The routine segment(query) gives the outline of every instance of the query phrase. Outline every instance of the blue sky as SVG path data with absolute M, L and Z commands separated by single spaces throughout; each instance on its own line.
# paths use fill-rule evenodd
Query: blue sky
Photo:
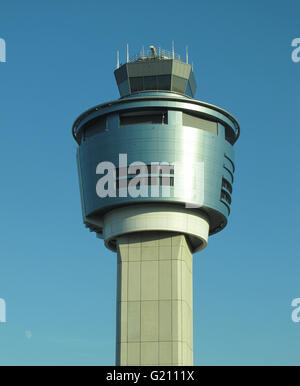
M 228 227 L 222 232 L 210 238 L 207 248 L 194 257 L 194 361 L 196 365 L 300 365 L 300 325 L 291 321 L 291 300 L 300 296 L 299 211 L 299 144 L 300 63 L 291 61 L 292 40 L 300 36 L 300 3 L 296 1 L 189 1 L 118 1 L 110 2 L 90 1 L 11 1 L 0 2 L 0 38 L 6 39 L 7 63 L 0 63 L 0 124 L 1 140 L 0 163 L 1 178 L 0 201 L 0 295 L 7 303 L 7 323 L 0 323 L 0 365 L 114 365 L 116 272 L 116 256 L 105 248 L 102 242 L 83 227 L 75 158 L 76 144 L 71 135 L 71 126 L 76 117 L 87 108 L 119 97 L 113 74 L 118 48 L 124 60 L 127 41 L 132 55 L 144 45 L 156 44 L 169 50 L 174 39 L 176 52 L 184 56 L 187 43 L 198 87 L 196 98 L 225 108 L 239 120 L 242 134 L 236 145 L 236 171 L 231 215 Z

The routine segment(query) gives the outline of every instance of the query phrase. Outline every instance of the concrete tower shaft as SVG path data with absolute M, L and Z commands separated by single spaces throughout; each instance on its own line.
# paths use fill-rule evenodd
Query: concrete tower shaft
M 196 88 L 192 67 L 173 54 L 152 47 L 150 55 L 141 55 L 117 68 L 115 75 L 121 98 L 95 107 L 82 114 L 73 124 L 73 135 L 78 144 L 77 156 L 84 225 L 103 239 L 107 247 L 118 254 L 117 340 L 116 363 L 122 365 L 189 365 L 193 363 L 192 272 L 192 254 L 206 247 L 209 235 L 219 232 L 226 226 L 230 212 L 233 179 L 235 166 L 233 146 L 239 135 L 239 124 L 229 113 L 218 107 L 193 99 Z
M 118 268 L 117 313 L 119 317 L 117 321 L 117 334 L 116 365 L 193 365 L 193 288 L 192 273 L 193 267 L 192 254 L 184 236 L 169 232 L 142 232 L 118 237 Z

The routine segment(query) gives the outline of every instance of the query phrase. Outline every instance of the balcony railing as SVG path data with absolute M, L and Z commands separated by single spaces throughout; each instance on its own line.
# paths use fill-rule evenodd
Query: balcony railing
M 152 50 L 150 49 L 144 49 L 144 48 L 137 53 L 129 57 L 128 62 L 144 61 L 149 60 L 157 59 L 160 60 L 173 59 L 178 61 L 182 61 L 180 55 L 170 50 L 166 50 L 161 48 L 162 47 L 158 47 L 156 50 L 156 55 L 154 55 Z M 120 65 L 124 64 L 126 63 L 120 63 Z

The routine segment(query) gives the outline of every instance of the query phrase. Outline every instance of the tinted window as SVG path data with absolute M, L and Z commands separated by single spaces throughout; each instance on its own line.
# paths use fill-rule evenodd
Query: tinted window
M 142 110 L 138 111 L 138 110 L 134 112 L 129 112 L 120 114 L 120 126 L 132 125 L 137 124 L 167 124 L 167 111 L 165 110 Z

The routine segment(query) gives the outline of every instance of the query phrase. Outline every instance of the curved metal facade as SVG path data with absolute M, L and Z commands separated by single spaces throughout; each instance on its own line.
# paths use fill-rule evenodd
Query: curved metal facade
M 209 218 L 209 234 L 216 233 L 225 227 L 230 210 L 234 168 L 234 156 L 233 145 L 239 135 L 239 125 L 231 115 L 218 107 L 171 92 L 143 92 L 115 101 L 97 106 L 82 114 L 74 123 L 73 134 L 79 145 L 77 153 L 84 223 L 101 237 L 103 220 L 103 215 L 113 209 L 134 204 L 174 204 L 182 206 L 190 206 L 192 211 L 204 213 Z M 130 197 L 120 197 L 117 188 L 115 197 L 100 198 L 96 192 L 96 184 L 100 177 L 95 171 L 99 162 L 108 161 L 112 163 L 118 168 L 120 154 L 127 154 L 128 165 L 137 161 L 150 165 L 154 162 L 164 162 L 183 165 L 183 173 L 171 177 L 170 195 L 164 198 L 160 190 L 159 197 Z M 196 172 L 199 165 L 203 166 L 200 183 L 201 195 L 197 191 L 200 186 L 191 182 L 192 172 Z M 164 114 L 161 122 L 156 121 L 159 114 Z M 176 191 L 174 185 L 183 187 L 180 192 Z

